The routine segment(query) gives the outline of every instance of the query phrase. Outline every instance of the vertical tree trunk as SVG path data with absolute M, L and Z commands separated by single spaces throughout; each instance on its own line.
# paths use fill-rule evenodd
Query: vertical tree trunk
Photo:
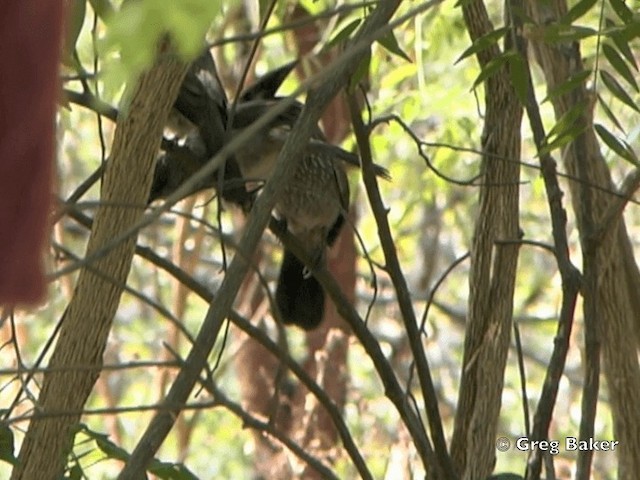
M 518 218 L 518 190 L 522 108 L 511 84 L 506 66 L 485 81 L 485 122 L 482 137 L 482 157 L 479 204 L 471 254 L 470 293 L 461 382 L 451 452 L 455 467 L 461 479 L 484 479 L 492 472 L 495 461 L 495 436 L 500 409 L 504 373 L 512 324 L 513 299 L 518 252 L 517 245 L 497 245 L 499 240 L 514 240 L 519 237 Z M 463 5 L 464 17 L 471 39 L 475 40 L 493 29 L 483 2 L 479 0 L 473 0 Z M 483 67 L 500 53 L 497 45 L 478 53 L 478 60 Z
M 602 354 L 613 416 L 615 437 L 620 443 L 617 449 L 619 460 L 618 479 L 637 479 L 640 466 L 640 413 L 637 402 L 640 397 L 640 368 L 638 361 L 640 306 L 640 276 L 624 221 L 621 216 L 609 225 L 603 225 L 609 209 L 617 199 L 606 191 L 615 191 L 607 165 L 600 152 L 600 148 L 593 126 L 592 112 L 588 106 L 592 104 L 591 97 L 583 84 L 569 93 L 551 98 L 557 119 L 578 104 L 587 105 L 580 120 L 586 128 L 562 153 L 568 173 L 580 182 L 569 181 L 569 185 L 584 257 L 591 257 L 596 278 L 594 287 L 586 281 L 582 292 L 586 304 L 590 299 L 596 306 L 596 311 L 591 313 L 585 310 L 585 316 L 595 314 L 595 322 L 598 326 L 597 332 L 602 348 Z M 544 72 L 549 91 L 584 69 L 578 43 L 554 44 L 532 41 L 537 59 Z M 566 0 L 553 0 L 549 2 L 527 2 L 530 16 L 541 26 L 555 22 L 567 12 Z M 592 209 L 583 208 L 588 201 Z
M 186 70 L 186 65 L 166 53 L 146 72 L 141 75 L 134 91 L 128 115 L 120 118 L 116 129 L 112 154 L 104 178 L 102 200 L 106 203 L 97 211 L 87 250 L 88 264 L 81 270 L 73 297 L 65 312 L 57 344 L 49 365 L 52 370 L 45 375 L 34 418 L 25 437 L 19 456 L 19 463 L 13 471 L 12 479 L 56 480 L 61 477 L 72 445 L 74 428 L 80 419 L 84 405 L 100 372 L 102 357 L 110 329 L 130 267 L 136 241 L 136 234 L 131 235 L 103 254 L 101 250 L 137 223 L 144 213 L 144 208 L 116 207 L 112 205 L 146 205 L 151 182 L 154 162 L 160 143 L 164 124 Z M 87 371 L 88 366 L 96 368 Z

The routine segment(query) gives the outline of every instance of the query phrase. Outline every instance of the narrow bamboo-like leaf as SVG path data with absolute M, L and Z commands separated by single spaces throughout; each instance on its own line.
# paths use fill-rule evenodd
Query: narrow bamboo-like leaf
M 492 31 L 475 40 L 472 45 L 463 52 L 453 64 L 456 64 L 468 57 L 486 49 L 492 45 L 496 44 L 505 34 L 509 29 L 509 27 L 503 27 Z
M 547 134 L 547 141 L 553 137 L 561 137 L 566 135 L 576 128 L 577 122 L 584 112 L 585 106 L 581 103 L 575 105 L 561 116 L 556 123 Z
M 148 471 L 157 477 L 164 480 L 198 480 L 198 477 L 193 474 L 189 469 L 180 464 L 175 464 L 167 462 L 162 462 L 156 459 L 152 459 L 148 468 Z
M 378 40 L 378 44 L 379 43 L 387 50 L 393 54 L 400 57 L 409 62 L 412 62 L 411 58 L 409 57 L 407 53 L 403 51 L 398 42 L 392 30 Z
M 618 49 L 618 51 L 622 54 L 629 64 L 633 66 L 636 71 L 640 70 L 639 69 L 635 59 L 635 55 L 629 45 L 629 41 L 624 34 L 619 32 L 615 33 L 607 34 L 612 40 Z M 610 19 L 606 19 L 605 23 L 608 28 L 614 25 L 614 23 Z
M 73 480 L 81 480 L 82 478 L 86 478 L 84 473 L 81 467 L 77 463 L 72 466 L 67 475 L 64 479 Z
M 129 460 L 130 454 L 125 450 L 114 443 L 107 438 L 106 437 L 96 436 L 95 439 L 96 444 L 101 451 L 110 458 L 119 460 L 125 462 Z
M 626 132 L 623 127 L 611 110 L 600 94 L 598 94 L 597 99 L 601 107 L 611 122 L 616 125 L 617 128 L 624 133 Z
M 609 0 L 610 5 L 619 18 L 625 23 L 630 23 L 633 19 L 633 13 L 625 3 L 624 1 L 620 0 Z
M 586 14 L 595 4 L 599 0 L 581 0 L 572 7 L 559 21 L 561 23 L 569 25 L 579 18 Z
M 371 59 L 371 51 L 367 50 L 366 54 L 361 58 L 355 71 L 349 82 L 349 89 L 351 90 L 354 88 L 365 78 L 369 71 Z
M 509 75 L 516 94 L 522 105 L 526 105 L 527 101 L 527 97 L 529 72 L 527 70 L 528 66 L 520 54 L 509 57 Z
M 569 25 L 554 24 L 544 28 L 544 40 L 550 43 L 561 43 L 575 41 L 596 35 L 599 33 L 595 29 L 588 27 Z
M 108 17 L 114 13 L 114 9 L 112 5 L 109 0 L 89 0 L 93 10 L 103 20 Z
M 573 141 L 578 135 L 584 131 L 586 127 L 583 125 L 576 125 L 574 129 L 568 132 L 564 135 L 555 138 L 552 142 L 548 143 L 543 146 L 538 153 L 539 156 L 549 153 Z
M 592 74 L 592 70 L 585 70 L 575 74 L 570 77 L 565 81 L 554 88 L 548 92 L 547 96 L 543 99 L 541 103 L 543 103 L 547 101 L 558 97 L 567 93 L 584 84 L 587 78 Z
M 474 82 L 471 89 L 474 89 L 488 78 L 495 74 L 499 69 L 503 67 L 510 57 L 517 54 L 514 52 L 506 52 L 493 59 L 486 64 L 482 69 L 480 73 Z
M 259 11 L 260 19 L 264 19 L 265 16 L 267 12 L 268 12 L 271 5 L 271 0 L 259 0 Z
M 0 422 L 0 460 L 5 461 L 15 466 L 17 464 L 17 460 L 14 454 L 14 437 L 13 432 L 8 425 Z
M 634 110 L 640 113 L 640 109 L 629 95 L 616 79 L 611 74 L 604 70 L 600 70 L 600 76 L 603 82 L 609 91 L 620 101 Z
M 65 51 L 65 55 L 70 55 L 75 49 L 77 40 L 81 31 L 84 21 L 86 13 L 86 0 L 72 0 L 67 2 L 67 6 L 68 12 L 66 26 Z
M 629 41 L 634 40 L 640 37 L 640 15 L 636 15 L 632 21 L 628 22 L 623 28 L 622 37 Z
M 327 47 L 331 47 L 342 42 L 351 36 L 351 35 L 361 23 L 361 19 L 355 19 L 346 25 L 337 33 L 331 38 L 327 44 Z
M 634 165 L 638 167 L 638 157 L 630 145 L 626 141 L 619 139 L 610 132 L 602 124 L 595 124 L 594 127 L 598 135 L 607 146 L 619 156 L 627 160 Z
M 615 48 L 606 43 L 602 45 L 603 53 L 611 65 L 616 71 L 623 78 L 637 91 L 639 91 L 638 85 L 633 74 L 624 59 L 620 55 Z

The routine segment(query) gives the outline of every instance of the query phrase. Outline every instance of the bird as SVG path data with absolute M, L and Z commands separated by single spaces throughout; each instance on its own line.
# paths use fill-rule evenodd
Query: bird
M 208 50 L 193 62 L 184 79 L 167 126 L 173 140 L 163 142 L 164 148 L 156 166 L 150 201 L 170 195 L 228 142 L 241 135 L 259 119 L 276 109 L 268 124 L 258 130 L 227 158 L 222 175 L 216 172 L 196 186 L 191 193 L 207 188 L 217 188 L 224 201 L 240 207 L 248 215 L 261 186 L 271 178 L 280 152 L 304 106 L 301 102 L 276 95 L 281 84 L 298 62 L 293 61 L 267 73 L 239 95 L 237 102 L 229 105 L 217 74 L 213 58 Z M 360 161 L 358 156 L 328 142 L 320 128 L 316 126 L 298 161 L 291 178 L 282 188 L 273 210 L 279 225 L 293 235 L 304 249 L 307 265 L 285 246 L 283 253 L 275 293 L 276 306 L 283 323 L 309 330 L 319 327 L 324 315 L 325 291 L 312 272 L 326 263 L 326 250 L 333 245 L 345 223 L 349 202 L 349 186 L 345 169 L 350 165 L 359 167 Z M 382 167 L 374 165 L 376 175 L 389 179 L 389 173 Z
M 307 258 L 311 260 L 310 265 L 306 265 L 285 246 L 275 292 L 275 299 L 283 324 L 295 325 L 305 330 L 315 329 L 323 320 L 325 297 L 324 290 L 313 274 L 313 270 L 325 263 L 327 247 L 333 244 L 344 222 L 349 205 L 349 186 L 343 157 L 353 159 L 345 151 L 327 143 L 320 129 L 316 128 L 297 162 L 292 178 L 282 187 L 273 212 L 280 224 L 294 236 L 303 248 Z M 286 108 L 276 115 L 267 126 L 256 133 L 234 153 L 243 179 L 250 182 L 266 182 L 271 178 L 279 153 L 302 110 L 303 104 L 288 100 Z M 267 100 L 252 100 L 238 104 L 231 137 L 241 133 L 249 126 L 285 99 L 272 98 Z
M 179 89 L 177 97 L 166 124 L 162 150 L 156 162 L 148 203 L 169 196 L 223 148 L 227 139 L 228 101 L 217 72 L 216 66 L 211 51 L 207 49 L 192 62 Z M 189 191 L 186 195 L 193 194 L 208 188 L 215 188 L 220 191 L 222 198 L 229 203 L 240 206 L 243 210 L 248 211 L 253 203 L 253 195 L 245 189 L 236 163 L 231 157 L 223 163 L 222 172 L 216 170 Z
M 169 196 L 223 148 L 229 139 L 227 124 L 230 118 L 232 122 L 247 123 L 246 117 L 233 115 L 223 87 L 211 52 L 207 49 L 192 62 L 181 85 L 177 97 L 166 124 L 162 150 L 156 162 L 151 190 L 148 199 L 149 204 L 155 200 Z M 231 156 L 224 161 L 222 174 L 218 169 L 191 189 L 186 195 L 190 195 L 209 188 L 216 188 L 226 203 L 240 207 L 246 214 L 250 209 L 255 198 L 255 192 L 246 189 L 235 159 Z M 242 103 L 273 98 L 286 77 L 297 64 L 297 59 L 266 73 L 241 93 L 238 101 Z

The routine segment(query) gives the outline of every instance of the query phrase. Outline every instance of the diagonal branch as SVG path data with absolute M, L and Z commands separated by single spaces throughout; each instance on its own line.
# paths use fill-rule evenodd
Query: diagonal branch
M 281 186 L 291 179 L 296 161 L 308 140 L 324 108 L 345 84 L 356 62 L 343 62 L 328 69 L 318 89 L 310 93 L 299 120 L 289 136 L 281 152 L 274 172 L 254 206 L 252 218 L 239 244 L 240 255 L 235 256 L 221 285 L 215 300 L 210 306 L 197 337 L 196 341 L 185 362 L 185 367 L 180 372 L 163 402 L 168 407 L 167 411 L 159 412 L 152 420 L 121 474 L 119 479 L 137 479 L 144 475 L 146 467 L 170 431 L 182 405 L 187 399 L 207 361 L 207 357 L 213 346 L 249 266 L 243 259 L 254 250 L 266 227 Z M 366 20 L 352 47 L 345 52 L 345 58 L 352 58 L 361 55 L 386 25 L 399 5 L 399 1 L 386 1 L 379 4 Z

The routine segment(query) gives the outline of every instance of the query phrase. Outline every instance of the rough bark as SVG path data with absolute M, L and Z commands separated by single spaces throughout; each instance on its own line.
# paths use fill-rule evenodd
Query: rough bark
M 495 461 L 495 437 L 500 408 L 504 373 L 512 324 L 513 297 L 518 253 L 518 247 L 514 244 L 497 245 L 499 240 L 514 240 L 518 238 L 518 191 L 519 175 L 521 106 L 511 84 L 508 70 L 503 68 L 485 82 L 485 122 L 482 137 L 482 172 L 477 219 L 471 252 L 470 293 L 461 382 L 451 452 L 455 467 L 461 479 L 484 479 L 492 472 Z M 466 3 L 463 7 L 464 17 L 471 39 L 475 40 L 493 29 L 483 2 L 478 0 Z M 484 66 L 501 52 L 495 46 L 478 53 L 479 65 Z
M 251 338 L 241 348 L 236 359 L 236 367 L 242 380 L 243 402 L 249 411 L 258 413 L 275 420 L 277 426 L 291 437 L 298 439 L 307 451 L 321 458 L 326 457 L 338 440 L 338 433 L 330 416 L 322 406 L 316 405 L 310 411 L 307 400 L 308 390 L 299 385 L 294 392 L 275 392 L 280 397 L 274 412 L 274 377 L 279 365 L 278 360 Z M 346 362 L 348 350 L 348 327 L 336 311 L 331 300 L 326 298 L 324 322 L 315 330 L 307 334 L 308 354 L 304 367 L 308 374 L 318 382 L 340 409 L 344 404 L 347 386 Z M 328 267 L 351 300 L 355 301 L 355 275 L 356 255 L 352 229 L 345 228 L 328 255 Z M 293 474 L 289 455 L 281 448 L 276 448 L 270 440 L 257 431 L 255 437 L 257 453 L 255 463 L 256 472 L 264 478 L 291 478 Z M 344 98 L 338 95 L 330 102 L 321 119 L 324 132 L 331 143 L 339 144 L 348 132 L 349 124 Z M 322 23 L 318 22 L 306 25 L 293 31 L 291 37 L 297 58 L 307 56 L 322 39 Z M 332 63 L 340 54 L 335 49 L 322 54 L 306 71 L 297 70 L 306 77 L 311 76 Z M 262 303 L 262 295 L 259 300 L 246 296 L 242 304 L 251 306 L 246 313 L 249 317 Z M 296 7 L 286 20 L 294 22 L 310 16 L 306 10 Z M 319 473 L 309 466 L 302 475 L 305 479 L 319 478 Z M 337 337 L 334 331 L 330 341 L 328 336 L 331 329 L 340 329 L 343 333 Z M 340 374 L 323 375 L 326 369 Z
M 640 317 L 640 275 L 622 215 L 609 226 L 603 224 L 612 205 L 617 199 L 607 191 L 616 191 L 607 165 L 601 153 L 588 106 L 579 120 L 586 129 L 562 152 L 567 171 L 572 178 L 581 180 L 569 182 L 573 207 L 576 216 L 585 263 L 591 258 L 595 282 L 586 281 L 582 291 L 586 306 L 591 301 L 596 311 L 585 310 L 585 317 L 591 315 L 597 327 L 596 333 L 601 345 L 605 376 L 610 396 L 610 402 L 613 415 L 615 439 L 620 442 L 618 451 L 619 464 L 618 479 L 636 478 L 640 467 L 640 412 L 637 407 L 637 400 L 640 396 L 640 367 L 638 363 L 638 324 Z M 538 61 L 544 72 L 549 90 L 561 84 L 574 74 L 584 69 L 578 43 L 552 44 L 531 40 Z M 546 25 L 556 21 L 567 12 L 566 0 L 554 0 L 550 2 L 527 2 L 530 16 L 540 25 Z M 582 84 L 567 94 L 552 98 L 556 119 L 578 104 L 591 105 L 592 97 Z
M 61 477 L 72 445 L 74 428 L 78 423 L 85 403 L 99 375 L 103 354 L 112 322 L 126 281 L 135 247 L 136 235 L 131 235 L 106 252 L 99 252 L 141 220 L 144 208 L 118 207 L 106 205 L 145 205 L 151 183 L 154 161 L 162 136 L 162 129 L 186 69 L 184 64 L 171 56 L 163 53 L 149 70 L 141 75 L 134 90 L 128 116 L 120 117 L 116 130 L 111 158 L 105 173 L 102 195 L 105 204 L 97 211 L 87 249 L 88 264 L 81 269 L 73 297 L 65 312 L 57 344 L 49 365 L 54 369 L 45 375 L 36 410 L 36 416 L 30 425 L 19 455 L 19 465 L 13 470 L 12 479 L 57 479 Z M 87 370 L 86 366 L 95 366 L 95 370 Z M 73 367 L 83 367 L 74 372 Z
M 147 465 L 170 431 L 181 408 L 194 386 L 220 331 L 223 321 L 228 315 L 249 266 L 245 259 L 254 251 L 266 227 L 281 186 L 289 182 L 294 171 L 293 165 L 308 140 L 321 113 L 330 101 L 346 83 L 353 70 L 354 64 L 346 62 L 361 58 L 363 50 L 369 47 L 379 29 L 389 22 L 399 4 L 398 0 L 378 3 L 366 19 L 349 49 L 343 54 L 342 61 L 325 71 L 319 80 L 317 89 L 310 91 L 302 113 L 284 145 L 272 177 L 265 185 L 252 210 L 252 217 L 238 245 L 239 254 L 231 261 L 224 279 L 204 319 L 193 346 L 169 392 L 162 403 L 162 409 L 155 415 L 132 454 L 125 468 L 120 474 L 121 479 L 136 479 L 141 477 Z M 264 127 L 278 111 L 274 110 L 256 122 L 247 131 L 247 135 Z M 221 151 L 220 156 L 237 146 L 242 138 L 238 137 Z

